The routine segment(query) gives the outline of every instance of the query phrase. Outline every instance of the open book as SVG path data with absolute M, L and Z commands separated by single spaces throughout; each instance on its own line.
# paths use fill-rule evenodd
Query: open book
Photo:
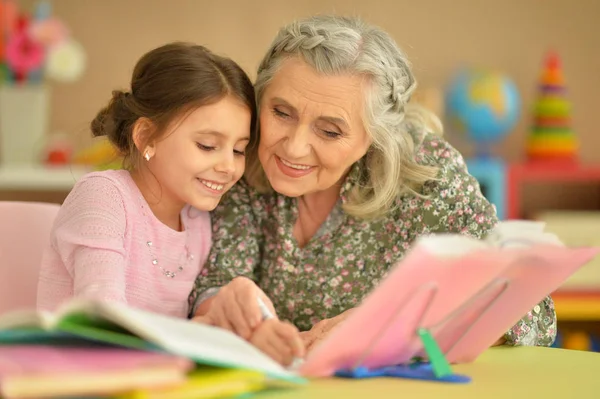
M 188 358 L 200 364 L 236 369 L 244 369 L 264 372 L 272 380 L 273 384 L 304 383 L 303 379 L 293 372 L 288 370 L 243 339 L 226 330 L 181 319 L 156 314 L 115 303 L 102 303 L 80 300 L 75 300 L 65 305 L 54 313 L 19 311 L 0 316 L 0 344 L 31 342 L 52 344 L 62 339 L 68 341 L 76 339 L 112 344 L 136 349 L 157 350 Z
M 375 368 L 409 363 L 413 357 L 425 357 L 424 348 L 417 334 L 418 329 L 427 329 L 436 340 L 448 361 L 454 363 L 473 361 L 549 294 L 555 290 L 571 275 L 597 255 L 598 248 L 565 248 L 556 236 L 544 232 L 544 223 L 524 221 L 501 222 L 483 241 L 455 234 L 439 234 L 420 238 L 372 293 L 365 298 L 359 307 L 320 344 L 310 352 L 299 371 L 304 375 L 315 377 L 332 375 L 337 371 L 360 367 Z

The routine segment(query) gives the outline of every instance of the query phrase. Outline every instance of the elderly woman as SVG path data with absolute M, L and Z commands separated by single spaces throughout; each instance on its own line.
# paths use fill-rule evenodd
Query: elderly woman
M 416 85 L 408 59 L 388 34 L 357 19 L 332 16 L 320 16 L 297 21 L 281 29 L 259 66 L 255 88 L 260 109 L 260 143 L 247 152 L 247 165 L 245 179 L 227 193 L 213 215 L 214 245 L 207 265 L 197 280 L 193 301 L 195 314 L 207 317 L 215 324 L 247 337 L 262 318 L 256 297 L 261 297 L 279 318 L 291 321 L 300 331 L 308 348 L 319 340 L 371 291 L 390 268 L 404 255 L 416 238 L 424 234 L 451 232 L 482 238 L 497 222 L 495 210 L 482 195 L 477 181 L 468 172 L 462 157 L 450 144 L 426 128 L 428 117 L 408 103 Z M 512 345 L 549 345 L 555 340 L 556 318 L 552 300 L 548 296 L 496 342 Z

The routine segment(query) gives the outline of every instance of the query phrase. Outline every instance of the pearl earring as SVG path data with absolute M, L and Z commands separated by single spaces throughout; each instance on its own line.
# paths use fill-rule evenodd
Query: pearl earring
M 149 161 L 151 157 L 150 156 L 149 152 L 145 152 L 144 159 L 145 157 L 146 161 Z

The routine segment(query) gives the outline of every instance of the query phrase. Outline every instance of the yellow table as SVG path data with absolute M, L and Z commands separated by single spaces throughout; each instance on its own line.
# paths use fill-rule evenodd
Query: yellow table
M 453 398 L 517 398 L 521 399 L 538 398 L 600 398 L 600 353 L 536 347 L 499 347 L 490 349 L 473 363 L 453 366 L 455 371 L 472 377 L 472 382 L 468 384 L 452 384 L 387 378 L 359 380 L 333 379 L 314 380 L 304 387 L 293 389 L 264 392 L 255 396 L 256 399 L 264 399 L 275 398 L 279 399 L 362 398 L 370 399 L 389 398 L 439 398 L 446 396 Z

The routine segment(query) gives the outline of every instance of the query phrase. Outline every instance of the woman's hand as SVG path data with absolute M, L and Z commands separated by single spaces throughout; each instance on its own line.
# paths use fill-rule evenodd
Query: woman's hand
M 352 313 L 354 309 L 349 309 L 339 315 L 329 319 L 325 319 L 317 323 L 308 331 L 299 333 L 302 339 L 306 348 L 307 353 L 328 336 L 330 332 L 348 317 Z
M 245 277 L 236 277 L 229 283 L 221 288 L 217 294 L 200 305 L 195 317 L 191 320 L 216 326 L 229 330 L 247 340 L 252 336 L 253 330 L 263 321 L 263 316 L 258 303 L 258 298 L 262 299 L 269 310 L 276 317 L 274 309 L 271 301 L 257 285 L 251 280 Z

